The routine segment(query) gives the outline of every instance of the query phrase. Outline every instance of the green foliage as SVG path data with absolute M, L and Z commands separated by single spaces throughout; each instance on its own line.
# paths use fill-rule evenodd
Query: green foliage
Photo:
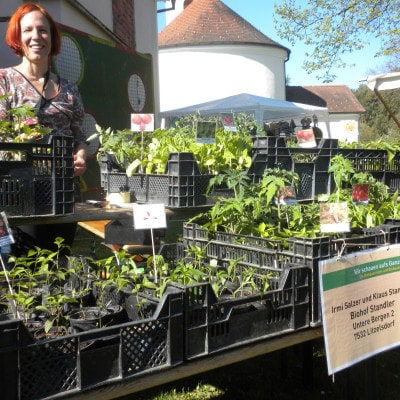
M 176 127 L 165 130 L 158 129 L 149 134 L 134 133 L 128 130 L 114 131 L 110 128 L 104 129 L 97 126 L 97 133 L 88 138 L 89 142 L 98 136 L 100 143 L 99 154 L 109 153 L 114 155 L 119 163 L 126 171 L 128 176 L 138 172 L 164 174 L 170 152 L 192 152 L 202 173 L 215 174 L 227 170 L 243 170 L 249 167 L 251 163 L 250 151 L 252 143 L 249 131 L 245 131 L 243 127 L 250 122 L 243 117 L 241 119 L 241 127 L 237 133 L 225 132 L 220 128 L 216 133 L 216 144 L 202 144 L 196 143 L 195 132 L 193 126 L 196 116 L 189 116 L 178 122 Z
M 280 188 L 296 183 L 296 176 L 289 172 L 276 169 L 266 171 L 260 183 L 253 183 L 238 181 L 235 198 L 220 198 L 208 212 L 192 218 L 191 221 L 201 221 L 203 227 L 211 231 L 221 230 L 229 233 L 250 235 L 274 239 L 283 239 L 296 236 L 307 237 L 321 236 L 320 227 L 320 202 L 299 203 L 295 205 L 281 205 L 277 200 Z M 339 154 L 332 158 L 329 170 L 336 184 L 336 190 L 324 201 L 335 202 L 347 202 L 352 227 L 356 229 L 373 227 L 383 223 L 386 218 L 398 218 L 400 214 L 400 204 L 397 200 L 397 193 L 390 195 L 387 186 L 377 181 L 368 173 L 356 173 L 351 162 Z M 352 199 L 352 184 L 369 184 L 369 201 L 367 205 L 355 204 Z M 393 152 L 393 147 L 388 145 L 389 150 Z
M 6 118 L 0 121 L 0 137 L 2 142 L 10 142 L 19 143 L 42 138 L 46 134 L 50 133 L 51 129 L 38 124 L 34 108 L 25 104 L 10 110 L 8 110 Z M 4 100 L 8 96 L 0 96 L 0 101 Z
M 334 80 L 335 76 L 332 72 L 334 68 L 343 68 L 347 65 L 342 58 L 343 54 L 350 53 L 363 48 L 369 41 L 369 37 L 379 38 L 381 44 L 380 55 L 400 54 L 399 37 L 400 31 L 398 22 L 400 18 L 400 4 L 398 0 L 358 0 L 354 1 L 344 0 L 310 0 L 306 2 L 298 0 L 284 0 L 275 4 L 275 25 L 279 36 L 294 45 L 299 39 L 312 48 L 311 52 L 305 54 L 304 68 L 309 72 L 321 71 L 320 78 L 327 82 Z
M 369 89 L 366 85 L 361 85 L 354 93 L 360 103 L 362 104 L 366 111 L 360 118 L 360 141 L 366 144 L 371 141 L 378 142 L 376 141 L 400 144 L 400 129 L 392 119 L 382 103 L 373 91 Z M 400 89 L 384 91 L 380 92 L 380 93 L 391 111 L 397 116 L 398 120 L 400 120 Z

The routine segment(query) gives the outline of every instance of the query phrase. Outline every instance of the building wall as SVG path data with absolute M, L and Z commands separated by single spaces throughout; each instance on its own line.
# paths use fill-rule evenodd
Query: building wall
M 184 9 L 184 0 L 176 0 L 175 4 L 175 8 L 174 10 L 170 10 L 165 13 L 166 21 L 166 25 L 167 25 L 181 13 Z M 172 4 L 171 0 L 166 0 L 165 2 L 165 6 L 162 7 L 164 8 L 171 8 Z
M 113 30 L 116 35 L 124 41 L 125 45 L 131 48 L 135 48 L 135 38 L 134 15 L 134 9 L 133 0 L 114 0 L 112 3 L 113 25 Z
M 159 110 L 158 77 L 158 57 L 156 0 L 78 0 L 74 1 L 60 0 L 41 0 L 37 2 L 47 8 L 54 19 L 62 24 L 114 44 L 118 43 L 112 34 L 115 25 L 117 35 L 134 51 L 150 55 L 153 59 L 152 66 L 152 72 L 154 81 L 151 95 L 154 99 L 155 112 L 157 115 Z M 0 68 L 6 67 L 18 64 L 19 60 L 6 45 L 3 40 L 0 40 Z M 0 16 L 5 17 L 10 16 L 23 1 L 15 0 L 0 0 Z M 105 30 L 71 3 L 75 2 L 80 4 L 104 25 Z M 0 22 L 0 35 L 4 38 L 7 22 Z
M 285 100 L 285 72 L 284 64 L 286 56 L 286 51 L 279 48 L 256 45 L 211 45 L 160 49 L 159 54 L 160 88 L 160 109 L 163 111 L 182 107 L 241 93 L 245 93 Z
M 0 45 L 0 68 L 3 68 L 15 65 L 20 61 L 9 48 L 5 43 L 4 39 L 7 26 L 7 22 L 0 22 L 0 38 L 1 36 Z M 24 2 L 17 0 L 1 0 L 0 5 L 0 17 L 9 17 L 15 10 L 19 6 Z
M 153 77 L 154 87 L 155 124 L 158 126 L 158 113 L 160 109 L 159 82 L 159 72 L 158 49 L 158 40 L 157 17 L 156 19 L 157 11 L 157 0 L 135 0 L 135 10 L 134 21 L 135 31 L 136 51 L 142 53 L 151 54 L 152 58 Z
M 89 0 L 79 0 L 79 2 L 97 18 L 111 30 L 113 30 L 113 17 L 112 8 L 113 0 L 95 0 L 97 1 Z

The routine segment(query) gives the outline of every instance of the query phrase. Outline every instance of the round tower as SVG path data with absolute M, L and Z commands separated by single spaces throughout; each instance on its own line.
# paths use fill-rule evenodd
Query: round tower
M 191 0 L 176 0 L 176 11 L 177 15 L 159 34 L 160 109 L 163 111 L 200 103 L 241 93 L 247 93 L 276 99 L 285 100 L 285 63 L 290 53 L 289 49 L 270 39 L 219 0 Z

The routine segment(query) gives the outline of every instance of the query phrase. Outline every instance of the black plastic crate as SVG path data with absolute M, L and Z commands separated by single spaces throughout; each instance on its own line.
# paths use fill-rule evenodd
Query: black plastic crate
M 6 330 L 10 332 L 7 343 L 0 343 L 0 365 L 4 365 L 0 380 L 8 390 L 6 399 L 25 400 L 49 399 L 73 394 L 111 381 L 117 382 L 133 376 L 177 365 L 183 361 L 183 294 L 181 290 L 171 287 L 160 302 L 152 318 L 55 338 L 28 342 L 22 339 L 29 334 L 20 320 L 0 324 L 0 334 Z
M 314 199 L 321 194 L 331 194 L 335 187 L 333 176 L 328 171 L 332 157 L 338 154 L 351 161 L 356 172 L 367 172 L 372 174 L 375 178 L 388 186 L 390 191 L 393 192 L 400 189 L 400 153 L 396 153 L 390 162 L 387 150 L 351 149 L 339 148 L 337 139 L 321 139 L 316 148 L 295 148 L 287 147 L 285 138 L 273 137 L 257 137 L 254 141 L 252 150 L 253 160 L 248 173 L 253 182 L 259 182 L 266 168 L 278 168 L 296 172 L 299 176 L 299 184 L 297 190 L 297 198 L 301 200 Z M 308 156 L 315 159 L 309 162 L 299 162 L 298 158 Z
M 222 297 L 217 299 L 210 284 L 206 283 L 195 284 L 186 286 L 173 284 L 184 291 L 184 317 L 185 359 L 189 360 L 198 357 L 211 354 L 267 338 L 309 327 L 310 297 L 310 268 L 287 265 L 282 269 L 276 272 L 276 277 L 271 279 L 271 288 L 263 294 L 245 296 L 234 298 Z
M 133 201 L 148 203 L 161 203 L 171 207 L 190 207 L 203 205 L 207 204 L 207 200 L 206 193 L 209 182 L 213 175 L 208 175 L 200 174 L 197 163 L 192 153 L 170 153 L 169 158 L 167 162 L 165 174 L 143 174 L 139 173 L 129 177 L 122 171 L 118 171 L 116 164 L 112 157 L 108 155 L 103 156 L 101 160 L 101 186 L 109 193 L 114 193 L 129 190 Z
M 51 135 L 47 141 L 30 143 L 0 143 L 0 151 L 15 154 L 13 161 L 0 161 L 0 211 L 4 211 L 10 216 L 39 215 L 61 215 L 74 213 L 74 180 L 73 157 L 73 138 L 68 136 L 59 136 Z
M 286 263 L 293 263 L 307 267 L 312 271 L 310 287 L 312 299 L 311 304 L 311 314 L 310 325 L 315 326 L 321 325 L 322 321 L 320 302 L 319 279 L 319 262 L 332 257 L 348 254 L 367 249 L 375 248 L 389 244 L 395 244 L 400 243 L 400 225 L 398 220 L 387 220 L 386 223 L 371 229 L 365 229 L 363 234 L 351 234 L 341 239 L 334 239 L 329 236 L 317 238 L 304 238 L 296 237 L 286 239 L 287 245 L 286 247 L 274 240 L 243 235 L 237 235 L 220 232 L 214 232 L 212 238 L 202 242 L 203 247 L 207 249 L 207 255 L 220 261 L 240 260 L 240 264 L 273 269 L 280 268 Z M 194 224 L 196 226 L 189 226 L 189 232 L 200 232 L 203 236 L 207 235 L 205 230 Z M 183 236 L 186 244 L 196 244 L 193 238 Z M 188 232 L 188 230 L 184 230 L 184 234 Z

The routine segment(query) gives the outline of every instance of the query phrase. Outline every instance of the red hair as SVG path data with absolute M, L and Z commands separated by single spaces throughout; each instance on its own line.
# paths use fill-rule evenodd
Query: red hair
M 6 32 L 6 43 L 14 52 L 17 56 L 23 56 L 21 40 L 20 20 L 27 14 L 34 11 L 39 11 L 48 21 L 50 26 L 51 40 L 51 47 L 50 56 L 54 56 L 59 53 L 61 45 L 61 40 L 59 32 L 55 22 L 46 9 L 39 5 L 34 3 L 27 3 L 20 6 L 11 17 Z

